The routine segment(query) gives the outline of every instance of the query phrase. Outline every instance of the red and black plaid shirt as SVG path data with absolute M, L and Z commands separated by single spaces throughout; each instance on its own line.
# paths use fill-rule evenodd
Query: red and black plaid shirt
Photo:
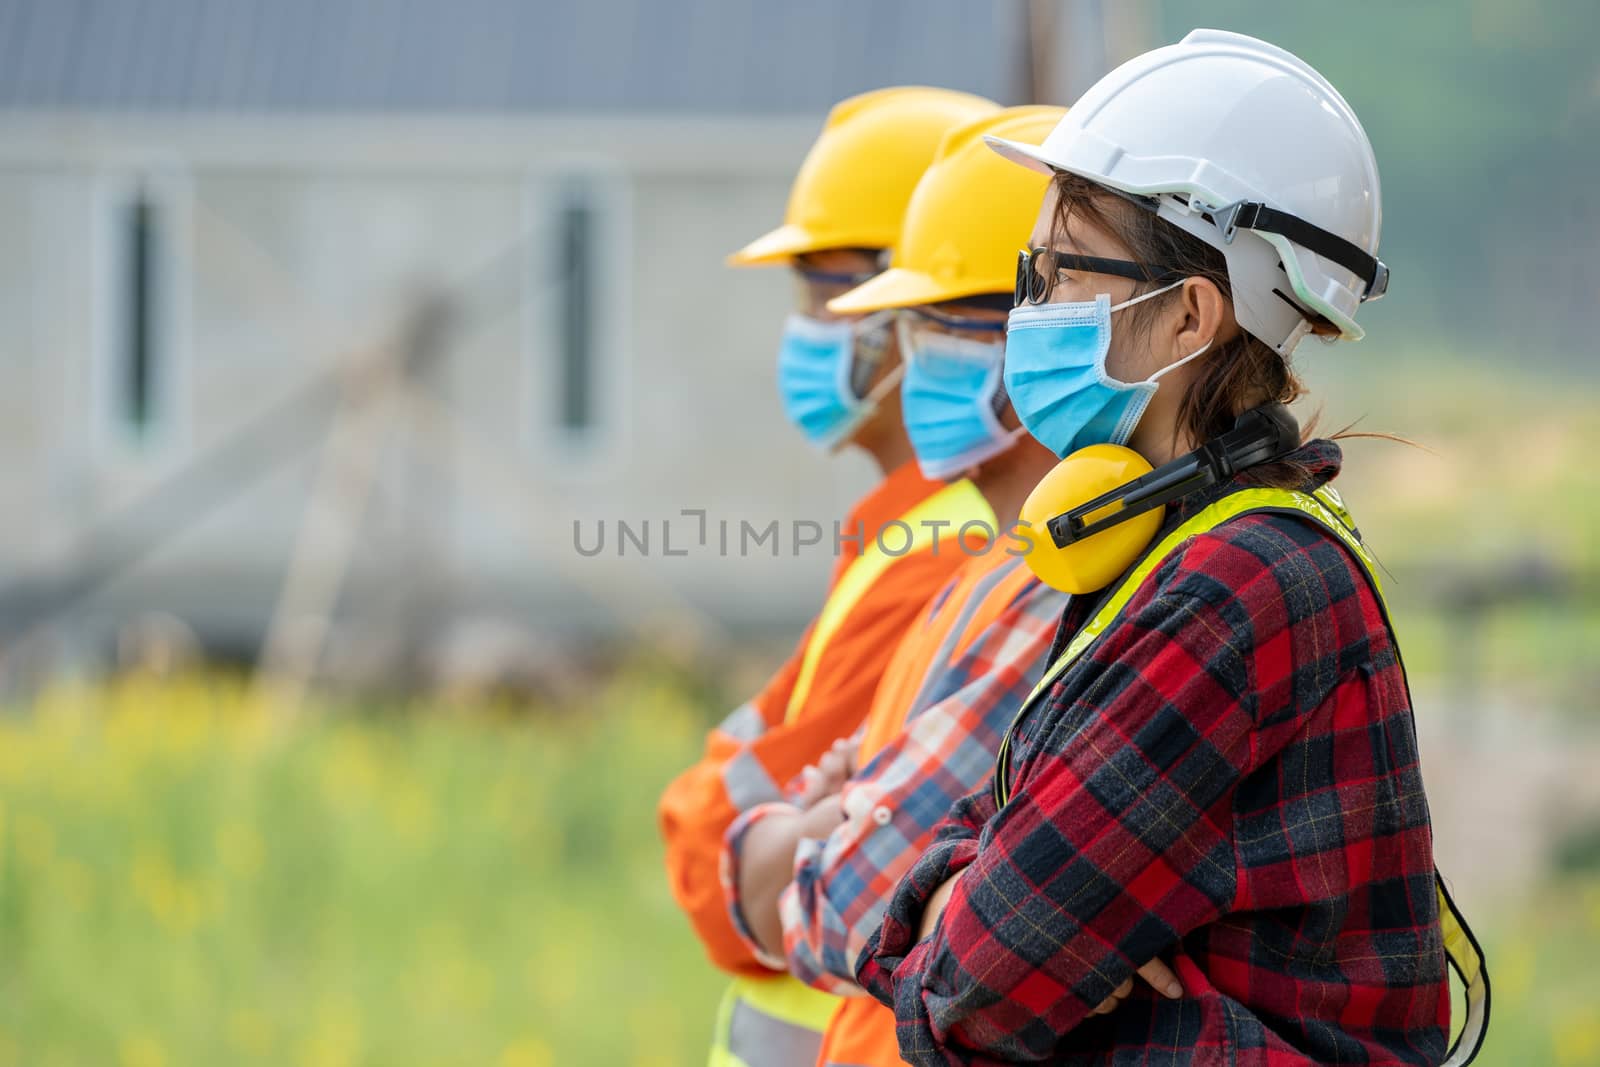
M 1011 800 L 998 814 L 988 785 L 957 803 L 930 848 L 895 890 L 885 919 L 857 963 L 861 985 L 897 1010 L 900 1048 L 909 1063 L 1208 1064 L 1439 1063 L 1448 1045 L 1449 997 L 1434 883 L 1432 840 L 1410 704 L 1396 647 L 1358 562 L 1332 536 L 1304 520 L 1272 513 L 1240 517 L 1188 542 L 1151 575 L 1115 622 L 1017 727 Z M 1136 980 L 1134 994 L 1109 1016 L 1088 1013 L 1146 961 L 1167 959 L 1184 983 L 1183 997 L 1168 1001 Z M 1290 457 L 1312 471 L 1308 491 L 1338 473 L 1338 446 L 1319 440 Z M 924 902 L 939 885 L 962 871 L 936 933 L 916 943 Z M 1093 613 L 1095 598 L 1074 598 L 1057 637 L 1058 652 Z M 1168 526 L 1254 478 L 1250 474 L 1185 502 Z

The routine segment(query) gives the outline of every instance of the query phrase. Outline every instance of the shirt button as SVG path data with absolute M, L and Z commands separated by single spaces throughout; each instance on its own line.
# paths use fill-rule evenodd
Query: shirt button
M 892 821 L 892 811 L 886 806 L 879 805 L 873 811 L 872 816 L 875 822 L 881 826 L 886 826 Z

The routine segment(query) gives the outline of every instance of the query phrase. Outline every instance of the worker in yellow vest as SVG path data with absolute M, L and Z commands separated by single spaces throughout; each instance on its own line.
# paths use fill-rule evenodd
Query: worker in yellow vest
M 1467 1063 L 1487 1025 L 1488 983 L 1482 956 L 1438 878 L 1407 679 L 1374 564 L 1331 484 L 1343 461 L 1338 444 L 1303 433 L 1285 406 L 1303 392 L 1287 360 L 1305 335 L 1357 341 L 1360 305 L 1385 293 L 1389 271 L 1377 256 L 1382 205 L 1373 151 L 1351 107 L 1322 75 L 1288 51 L 1240 34 L 1197 29 L 1181 42 L 1132 59 L 1090 88 L 1042 144 L 996 138 L 997 149 L 1051 182 L 1018 268 L 1003 384 L 1027 431 L 1062 459 L 1023 506 L 1030 569 L 1072 596 L 1049 668 L 1009 725 L 989 784 L 955 804 L 927 850 L 892 891 L 884 917 L 855 964 L 858 981 L 896 1013 L 899 1050 L 908 1063 Z M 1452 1043 L 1449 965 L 1467 986 L 1467 1019 Z M 1176 980 L 1153 990 L 1133 978 L 1151 959 L 1166 960 Z
M 988 553 L 970 559 L 902 637 L 873 698 L 858 756 L 861 767 L 841 786 L 836 825 L 819 835 L 815 820 L 792 804 L 774 802 L 746 811 L 729 832 L 726 849 L 730 914 L 758 951 L 813 987 L 846 994 L 825 1032 L 819 1063 L 832 1067 L 872 1067 L 899 1063 L 893 1013 L 860 993 L 853 980 L 854 960 L 882 916 L 890 890 L 921 854 L 949 805 L 986 780 L 1014 707 L 1041 675 L 1067 597 L 1042 583 L 1026 566 L 1014 539 L 999 538 Z M 920 468 L 928 477 L 971 479 L 1004 525 L 1018 518 L 1024 500 L 1057 459 L 1022 429 L 1001 387 L 1005 320 L 1013 300 L 1015 255 L 1032 222 L 1046 179 L 1007 164 L 986 146 L 985 136 L 1041 142 L 1065 112 L 1058 107 L 1021 107 L 986 116 L 949 133 L 913 195 L 892 269 L 833 301 L 834 310 L 856 314 L 895 311 L 907 371 L 902 383 L 902 410 Z
M 890 316 L 839 315 L 827 310 L 827 301 L 880 272 L 899 235 L 907 200 L 946 131 L 998 107 L 965 93 L 909 86 L 866 93 L 837 104 L 795 179 L 783 224 L 733 255 L 736 266 L 787 265 L 796 279 L 797 304 L 785 328 L 777 362 L 781 400 L 788 419 L 822 452 L 857 447 L 873 459 L 884 477 L 847 515 L 824 605 L 794 653 L 760 694 L 731 714 L 708 738 L 703 758 L 669 785 L 658 807 L 670 886 L 714 965 L 735 977 L 719 1011 L 711 1061 L 714 1067 L 810 1067 L 835 1000 L 791 980 L 750 952 L 729 921 L 718 877 L 722 840 L 729 823 L 752 805 L 780 798 L 801 771 L 860 726 L 894 641 L 993 523 L 988 507 L 970 483 L 929 480 L 916 469 L 900 413 L 898 382 L 904 373 Z

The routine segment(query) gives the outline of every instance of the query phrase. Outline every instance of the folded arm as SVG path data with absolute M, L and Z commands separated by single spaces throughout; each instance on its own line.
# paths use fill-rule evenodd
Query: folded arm
M 1096 663 L 1097 676 L 1066 706 L 1060 691 L 1036 712 L 1045 731 L 1031 758 L 1017 767 L 1014 795 L 974 842 L 961 839 L 944 859 L 931 852 L 902 885 L 860 966 L 863 984 L 894 1006 L 902 1028 L 902 1051 L 912 1063 L 963 1063 L 977 1057 L 1000 1062 L 1048 1061 L 1059 1038 L 1083 1021 L 1143 965 L 1172 947 L 1184 934 L 1219 917 L 1232 900 L 1237 880 L 1231 841 L 1231 790 L 1256 756 L 1245 661 L 1212 607 L 1189 596 L 1157 597 L 1117 633 Z M 961 861 L 966 860 L 932 935 L 919 942 L 925 906 Z

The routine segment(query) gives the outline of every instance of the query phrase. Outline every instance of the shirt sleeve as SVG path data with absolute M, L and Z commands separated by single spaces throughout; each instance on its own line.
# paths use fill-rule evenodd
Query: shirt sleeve
M 658 823 L 665 847 L 665 862 L 669 886 L 714 965 L 729 973 L 759 975 L 768 973 L 769 967 L 754 955 L 730 923 L 719 878 L 719 862 L 725 830 L 742 809 L 777 798 L 779 792 L 750 747 L 766 736 L 782 732 L 783 714 L 793 688 L 805 645 L 805 640 L 758 696 L 733 711 L 708 735 L 702 759 L 669 783 L 658 804 Z
M 1038 1062 L 1049 1059 L 1057 1042 L 1142 964 L 1170 949 L 1184 934 L 1219 917 L 1232 901 L 1237 881 L 1231 833 L 1231 794 L 1238 780 L 1260 756 L 1250 695 L 1283 681 L 1251 677 L 1257 661 L 1269 658 L 1287 668 L 1287 657 L 1252 657 L 1240 632 L 1252 623 L 1234 603 L 1228 616 L 1194 596 L 1158 595 L 1111 633 L 1092 664 L 1098 671 L 1065 708 L 1052 699 L 1034 755 L 1018 767 L 1015 794 L 984 830 L 974 856 L 958 877 L 939 925 L 926 941 L 915 943 L 922 901 L 936 888 L 937 867 L 919 867 L 895 897 L 871 949 L 875 991 L 890 993 L 901 1027 L 902 1049 L 911 1063 Z
M 936 835 L 973 837 L 982 820 L 966 825 L 945 821 L 953 806 L 992 777 L 996 749 L 1016 710 L 1042 674 L 1062 605 L 1059 596 L 1041 586 L 998 618 L 966 652 L 927 688 L 933 699 L 848 782 L 842 795 L 845 820 L 826 840 L 804 840 L 797 851 L 794 879 L 780 900 L 788 967 L 792 975 L 817 988 L 845 995 L 861 994 L 855 979 L 855 961 L 880 922 L 891 890 L 918 860 Z M 946 852 L 950 843 L 941 839 L 935 850 Z
M 920 928 L 927 900 L 944 883 L 965 869 L 977 856 L 980 831 L 996 811 L 992 775 L 978 788 L 956 802 L 934 831 L 932 842 L 916 860 L 885 901 L 880 931 L 886 921 L 894 921 L 898 927 L 914 931 Z M 894 966 L 904 954 L 881 950 L 882 932 L 871 932 L 855 960 L 855 981 L 861 989 L 889 1006 L 894 1004 L 893 982 Z
M 726 833 L 721 865 L 721 883 L 730 922 L 753 959 L 774 972 L 786 969 L 785 960 L 766 951 L 755 938 L 752 928 L 745 916 L 739 890 L 744 838 L 756 824 L 775 815 L 800 815 L 799 809 L 789 803 L 775 802 L 759 805 L 740 814 L 733 822 Z

